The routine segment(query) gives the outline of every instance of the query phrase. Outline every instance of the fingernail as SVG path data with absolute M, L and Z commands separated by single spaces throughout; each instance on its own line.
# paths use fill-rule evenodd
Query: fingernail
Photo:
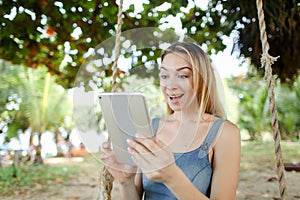
M 104 142 L 103 144 L 102 142 L 102 147 L 104 148 L 108 147 L 108 143 Z
M 107 155 L 105 154 L 101 154 L 100 157 L 100 159 L 106 159 L 107 157 Z
M 131 145 L 129 144 L 131 144 L 131 140 L 129 139 L 126 140 L 127 144 Z
M 127 151 L 130 153 L 132 153 L 133 152 L 131 148 L 129 147 L 127 147 Z

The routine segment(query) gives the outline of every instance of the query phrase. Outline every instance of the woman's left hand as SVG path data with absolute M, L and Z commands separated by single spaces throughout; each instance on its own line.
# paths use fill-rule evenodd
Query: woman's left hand
M 174 158 L 173 154 L 169 148 L 162 142 L 156 138 L 148 138 L 141 136 L 137 135 L 135 140 L 127 140 L 128 146 L 129 144 L 128 150 L 131 154 L 133 160 L 149 180 L 160 182 L 164 182 L 168 180 L 170 175 L 171 177 L 173 173 L 173 169 L 177 168 Z

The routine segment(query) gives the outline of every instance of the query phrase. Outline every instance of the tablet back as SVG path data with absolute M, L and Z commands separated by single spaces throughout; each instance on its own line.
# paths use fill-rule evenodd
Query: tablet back
M 152 137 L 153 135 L 151 124 L 144 95 L 141 93 L 99 93 L 99 100 L 102 112 L 107 128 L 113 147 L 114 152 L 118 161 L 124 163 L 133 165 L 134 164 L 129 153 L 128 154 L 127 148 L 128 146 L 126 141 L 129 137 L 129 139 L 134 139 L 134 135 L 138 133 L 148 137 Z

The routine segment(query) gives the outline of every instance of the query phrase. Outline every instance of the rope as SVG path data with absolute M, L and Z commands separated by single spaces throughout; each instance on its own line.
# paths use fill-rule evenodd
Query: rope
M 120 52 L 120 40 L 122 24 L 122 12 L 123 0 L 120 0 L 120 3 L 118 9 L 118 15 L 117 28 L 115 44 L 115 61 L 112 67 L 113 72 L 112 77 L 113 77 L 112 88 L 111 92 L 115 92 L 117 84 L 116 85 L 117 75 L 117 70 L 118 72 L 117 63 L 119 58 Z
M 112 74 L 112 79 L 113 77 L 112 83 L 112 87 L 111 92 L 115 92 L 117 85 L 117 80 L 118 70 L 117 63 L 119 58 L 120 52 L 120 42 L 122 23 L 122 14 L 123 0 L 120 0 L 120 2 L 118 8 L 118 14 L 117 27 L 115 43 L 115 47 L 114 51 L 115 59 L 112 68 L 113 73 Z M 112 192 L 114 178 L 113 177 L 107 169 L 103 166 L 100 173 L 100 196 L 96 197 L 97 199 L 104 200 L 111 200 L 111 190 Z M 108 142 L 110 142 L 110 138 L 108 138 Z
M 263 5 L 262 0 L 256 0 L 260 32 L 260 37 L 262 44 L 262 54 L 261 61 L 262 65 L 265 69 L 265 78 L 267 82 L 268 86 L 268 96 L 270 107 L 272 122 L 273 138 L 275 143 L 274 145 L 276 157 L 277 176 L 278 176 L 280 195 L 282 200 L 287 200 L 287 191 L 285 179 L 284 168 L 284 164 L 283 162 L 280 141 L 281 140 L 277 116 L 277 111 L 275 103 L 274 86 L 274 82 L 272 74 L 272 70 L 271 65 L 280 57 L 273 57 L 268 54 L 269 49 L 269 45 L 267 41 L 266 27 L 264 19 Z

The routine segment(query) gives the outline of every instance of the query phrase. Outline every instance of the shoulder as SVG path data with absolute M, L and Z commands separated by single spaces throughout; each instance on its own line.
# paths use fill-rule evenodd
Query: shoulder
M 225 120 L 218 132 L 218 137 L 216 138 L 213 153 L 214 154 L 213 159 L 213 174 L 211 194 L 211 198 L 218 199 L 235 199 L 237 186 L 238 182 L 238 177 L 240 166 L 241 145 L 240 138 L 240 132 L 237 126 L 233 123 L 227 120 Z
M 226 132 L 228 132 L 228 134 L 236 134 L 238 136 L 240 135 L 240 131 L 236 124 L 235 124 L 228 120 L 225 120 L 223 124 L 223 130 L 221 131 Z
M 233 123 L 227 120 L 226 119 L 220 128 L 217 136 L 214 141 L 215 145 L 213 145 L 217 148 L 222 148 L 220 149 L 227 148 L 228 148 L 228 146 L 232 147 L 236 146 L 236 147 L 240 146 L 241 141 L 240 132 L 240 131 L 236 124 Z
M 238 171 L 239 167 L 241 152 L 241 140 L 239 128 L 233 123 L 227 120 L 226 119 L 220 128 L 216 138 L 215 139 L 212 146 L 214 155 L 213 158 L 213 162 L 214 170 L 218 170 L 218 169 L 227 171 L 228 173 L 232 171 Z M 230 160 L 230 162 L 227 161 Z

